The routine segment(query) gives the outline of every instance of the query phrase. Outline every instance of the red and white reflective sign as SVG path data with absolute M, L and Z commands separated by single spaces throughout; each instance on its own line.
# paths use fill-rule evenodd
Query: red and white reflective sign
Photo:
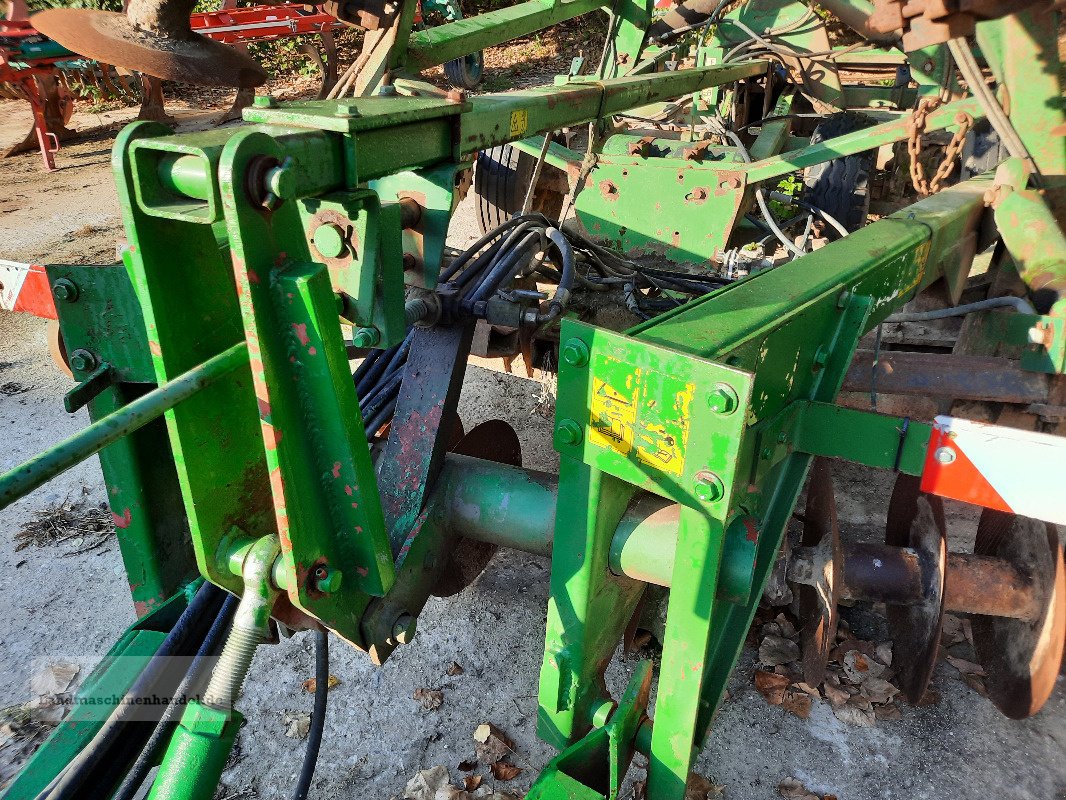
M 56 319 L 57 315 L 47 275 L 43 266 L 34 264 L 27 264 L 0 259 L 0 310 L 27 312 L 46 319 Z
M 939 415 L 934 421 L 920 486 L 925 492 L 989 508 L 997 509 L 1058 524 L 1066 524 L 1066 437 L 1027 431 Z

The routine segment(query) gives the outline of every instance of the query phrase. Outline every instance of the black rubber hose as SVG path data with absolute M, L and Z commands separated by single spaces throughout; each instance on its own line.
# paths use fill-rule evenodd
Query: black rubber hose
M 328 635 L 325 631 L 315 630 L 315 677 L 316 683 L 313 709 L 307 743 L 297 783 L 293 795 L 294 800 L 306 800 L 317 763 L 325 722 L 329 676 Z
M 569 301 L 569 297 L 573 289 L 575 272 L 575 261 L 573 247 L 562 231 L 554 227 L 549 227 L 546 232 L 548 238 L 555 246 L 560 255 L 561 269 L 558 287 L 549 305 L 548 313 L 550 318 L 555 318 L 561 315 Z
M 378 349 L 372 349 L 363 360 L 353 374 L 353 381 L 357 387 L 360 382 L 366 375 L 377 361 L 386 351 Z
M 193 655 L 201 646 L 208 624 L 216 620 L 225 592 L 206 581 L 175 623 L 152 658 L 94 737 L 71 761 L 63 773 L 38 796 L 38 800 L 65 800 L 85 796 L 82 791 L 89 779 L 94 792 L 104 796 L 111 783 L 106 778 L 92 774 L 102 768 L 111 774 L 126 766 L 125 759 L 111 757 L 113 749 L 121 742 L 132 752 L 138 752 L 150 735 L 152 727 L 141 724 L 134 727 L 130 717 L 142 709 L 140 698 L 164 694 L 171 696 L 184 673 L 174 676 L 171 657 Z M 145 737 L 139 742 L 129 742 L 129 737 Z
M 111 800 L 131 800 L 140 788 L 155 762 L 160 749 L 176 726 L 185 707 L 185 699 L 196 690 L 195 684 L 202 680 L 209 657 L 217 655 L 223 644 L 228 627 L 239 602 L 237 598 L 231 595 L 226 597 L 223 605 L 188 670 L 185 677 L 175 692 L 171 701 L 145 746 Z
M 543 236 L 542 231 L 530 231 L 520 242 L 498 260 L 473 292 L 469 299 L 464 299 L 463 304 L 464 308 L 473 303 L 489 298 L 508 278 L 513 277 L 519 261 L 540 242 Z

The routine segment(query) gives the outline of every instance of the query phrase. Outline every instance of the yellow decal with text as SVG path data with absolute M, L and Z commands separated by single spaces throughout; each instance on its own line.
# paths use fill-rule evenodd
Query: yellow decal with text
M 520 136 L 525 133 L 528 128 L 528 112 L 525 110 L 516 110 L 511 112 L 510 119 L 510 136 Z

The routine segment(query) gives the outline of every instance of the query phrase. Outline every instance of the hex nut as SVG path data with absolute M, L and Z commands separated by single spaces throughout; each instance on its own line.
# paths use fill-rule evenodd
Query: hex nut
M 582 367 L 588 364 L 590 356 L 589 348 L 582 340 L 575 338 L 568 341 L 562 349 L 562 359 L 568 364 L 575 367 Z

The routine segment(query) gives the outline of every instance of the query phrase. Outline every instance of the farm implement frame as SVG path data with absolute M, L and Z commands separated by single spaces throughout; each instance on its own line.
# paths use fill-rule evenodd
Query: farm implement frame
M 66 720 L 8 789 L 5 798 L 70 797 L 87 787 L 121 798 L 152 780 L 151 798 L 211 797 L 242 721 L 235 705 L 256 648 L 279 629 L 339 636 L 379 664 L 412 639 L 427 598 L 457 592 L 474 580 L 501 545 L 552 557 L 537 733 L 560 751 L 532 785 L 528 798 L 616 798 L 635 752 L 648 757 L 647 797 L 680 800 L 768 582 L 779 572 L 795 588 L 803 645 L 803 680 L 816 686 L 825 673 L 842 599 L 887 603 L 902 694 L 918 703 L 933 672 L 945 610 L 970 615 L 992 702 L 1011 718 L 1037 713 L 1055 687 L 1066 633 L 1066 580 L 1056 524 L 1066 523 L 1059 485 L 1066 463 L 1062 434 L 1066 244 L 1061 223 L 1066 150 L 1053 9 L 986 2 L 980 11 L 893 17 L 855 0 L 823 4 L 870 39 L 916 45 L 907 51 L 831 47 L 823 21 L 801 3 L 753 0 L 730 12 L 692 0 L 653 20 L 651 4 L 622 0 L 610 8 L 607 48 L 591 75 L 579 64 L 552 85 L 476 96 L 434 89 L 413 73 L 598 8 L 585 0 L 527 3 L 411 33 L 414 3 L 337 10 L 371 29 L 348 97 L 286 103 L 258 95 L 239 128 L 175 135 L 162 123 L 136 122 L 119 135 L 112 160 L 127 236 L 121 265 L 45 267 L 76 387 L 65 398 L 67 410 L 88 407 L 91 426 L 0 478 L 0 508 L 98 452 L 139 622 L 111 651 L 143 660 L 143 672 L 118 674 L 106 658 L 83 693 L 194 695 L 157 725 L 134 724 L 122 707 L 105 720 Z M 479 324 L 557 341 L 556 476 L 523 469 L 516 436 L 502 420 L 464 431 L 455 409 Z M 930 390 L 929 360 L 915 355 L 885 391 L 937 394 L 948 412 L 924 420 L 870 409 L 839 405 L 838 393 L 886 364 L 878 333 L 915 299 L 935 297 L 938 315 L 965 314 L 969 333 L 952 358 L 1001 371 L 996 387 L 956 371 Z M 804 236 L 782 236 L 766 198 L 785 176 L 837 163 L 907 142 L 918 200 L 865 225 L 851 219 L 860 186 L 849 184 L 844 216 L 806 201 Z M 841 542 L 833 494 L 832 459 L 896 472 L 884 544 Z M 536 166 L 517 196 L 474 182 L 477 199 L 500 216 L 478 243 L 457 254 L 444 241 L 475 160 L 480 177 L 526 157 Z M 665 606 L 661 660 L 641 662 L 621 696 L 607 691 L 604 670 L 651 602 Z M 616 286 L 644 320 L 619 332 L 581 319 L 574 296 Z M 984 507 L 973 553 L 948 553 L 943 498 Z M 997 162 L 956 178 L 953 162 L 984 119 L 1004 151 Z M 840 121 L 855 106 L 867 110 L 862 127 L 833 136 L 798 133 L 808 115 Z M 977 253 L 991 253 L 986 298 L 962 305 Z M 956 398 L 990 400 L 994 425 L 949 413 Z M 893 85 L 851 83 L 845 74 L 875 64 L 891 70 Z M 164 655 L 221 654 L 176 676 L 163 669 Z M 563 181 L 560 214 L 547 217 L 537 188 Z M 918 160 L 922 136 L 948 139 L 928 173 Z M 801 536 L 790 543 L 788 528 L 806 484 Z M 996 86 L 987 86 L 967 34 L 972 33 Z M 761 238 L 782 252 L 744 261 Z M 559 132 L 590 126 L 584 150 Z M 822 247 L 809 247 L 816 214 Z M 873 355 L 856 355 L 876 335 Z

